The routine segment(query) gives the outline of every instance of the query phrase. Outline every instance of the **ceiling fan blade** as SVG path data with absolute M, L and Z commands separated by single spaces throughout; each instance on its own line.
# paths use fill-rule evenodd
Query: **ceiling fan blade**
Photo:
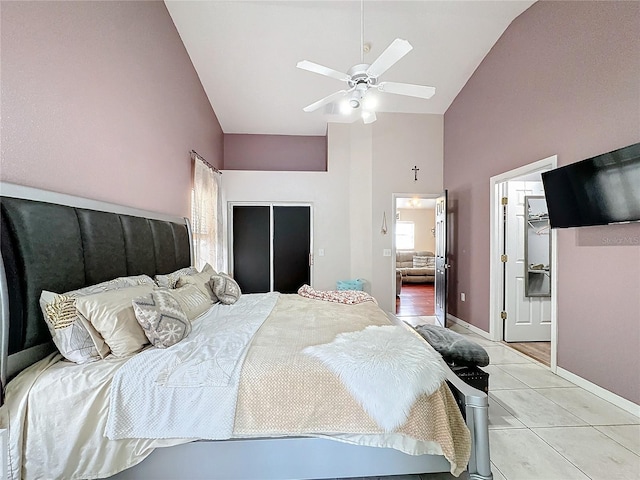
M 371 111 L 366 111 L 366 110 L 362 112 L 362 117 L 364 125 L 365 124 L 369 124 L 375 122 L 377 119 L 375 112 Z
M 436 90 L 434 87 L 401 83 L 391 82 L 382 82 L 377 85 L 378 90 L 382 92 L 428 99 L 434 95 Z
M 323 106 L 328 104 L 342 97 L 349 92 L 346 90 L 341 90 L 330 95 L 316 102 L 309 105 L 302 109 L 306 112 L 312 112 Z
M 337 79 L 343 81 L 347 81 L 351 78 L 348 74 L 340 72 L 330 68 L 308 61 L 304 60 L 297 63 L 297 68 L 298 68 L 322 75 Z
M 373 63 L 369 67 L 366 73 L 370 76 L 378 78 L 381 75 L 404 56 L 413 48 L 409 42 L 398 38 L 393 41 Z

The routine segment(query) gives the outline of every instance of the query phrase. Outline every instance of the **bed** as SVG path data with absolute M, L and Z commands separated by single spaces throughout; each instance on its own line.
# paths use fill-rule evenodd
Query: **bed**
M 40 421 L 25 424 L 23 438 L 34 437 L 40 428 L 50 432 L 54 442 L 61 421 L 66 421 L 70 432 L 73 421 L 61 420 L 64 406 L 46 406 L 47 387 L 56 383 L 65 384 L 69 394 L 99 400 L 87 407 L 88 411 L 105 412 L 109 409 L 111 382 L 135 361 L 158 353 L 148 348 L 128 360 L 109 358 L 71 370 L 56 352 L 41 314 L 39 299 L 42 290 L 64 292 L 124 276 L 165 274 L 191 265 L 190 230 L 186 220 L 14 185 L 2 184 L 2 262 L 0 266 L 0 292 L 2 300 L 1 373 L 4 412 L 0 419 L 0 428 L 6 428 L 8 405 L 30 405 L 22 410 Z M 270 422 L 252 423 L 253 416 L 236 413 L 234 431 L 224 440 L 205 432 L 199 441 L 182 432 L 178 438 L 108 440 L 99 432 L 100 439 L 85 440 L 82 432 L 77 434 L 75 448 L 80 450 L 99 441 L 109 453 L 110 444 L 123 442 L 121 451 L 131 453 L 127 469 L 81 470 L 79 475 L 89 478 L 119 478 L 320 479 L 439 472 L 461 469 L 443 454 L 436 453 L 430 440 L 422 443 L 423 450 L 405 444 L 413 442 L 411 434 L 393 438 L 375 425 L 363 425 L 338 431 L 334 425 L 323 429 L 312 423 L 319 414 L 310 415 L 307 425 L 294 420 L 297 429 L 280 432 L 285 412 L 276 414 Z M 471 439 L 468 465 L 469 479 L 491 479 L 488 439 L 487 399 L 485 394 L 461 382 L 443 363 L 448 381 L 428 398 L 437 397 L 444 403 L 456 402 Z M 246 411 L 265 409 L 261 402 L 270 394 L 256 389 L 262 364 L 268 363 L 257 355 L 256 345 L 266 344 L 297 327 L 292 323 L 284 327 L 273 324 L 276 310 L 310 310 L 308 299 L 271 294 L 259 299 L 250 296 L 238 303 L 238 308 L 270 298 L 273 303 L 244 358 L 242 376 L 254 366 L 255 379 L 248 383 L 239 382 L 238 404 L 250 406 Z M 361 309 L 375 326 L 402 324 L 370 302 L 359 306 L 347 306 L 353 311 Z M 85 370 L 91 374 L 77 378 L 94 377 L 102 381 L 99 394 L 82 394 L 83 380 L 71 380 L 76 373 Z M 311 367 L 323 366 L 311 358 L 296 357 L 306 378 Z M 328 305 L 318 310 L 319 319 L 337 317 L 330 309 L 344 306 Z M 25 460 L 21 465 L 37 464 L 34 453 L 24 452 Z M 342 407 L 353 410 L 350 419 L 367 417 L 354 406 Z M 340 390 L 339 383 L 322 374 L 322 383 L 330 382 L 335 390 Z M 230 312 L 213 306 L 204 316 Z M 296 394 L 311 401 L 313 396 L 298 388 Z M 292 378 L 283 383 L 290 389 L 301 380 Z M 105 458 L 94 459 L 94 463 L 109 464 L 108 452 Z M 100 426 L 90 430 L 104 430 L 107 419 L 102 417 Z M 455 415 L 450 413 L 447 425 L 456 425 Z M 86 415 L 84 399 L 78 406 L 82 415 Z M 362 329 L 353 319 L 350 331 Z M 27 477 L 37 471 L 32 468 L 22 473 Z M 272 411 L 278 407 L 279 400 L 265 410 Z M 326 331 L 324 341 L 334 335 L 334 331 Z M 90 456 L 103 450 L 92 447 Z M 301 315 L 289 315 L 292 322 Z M 86 428 L 81 420 L 78 429 Z

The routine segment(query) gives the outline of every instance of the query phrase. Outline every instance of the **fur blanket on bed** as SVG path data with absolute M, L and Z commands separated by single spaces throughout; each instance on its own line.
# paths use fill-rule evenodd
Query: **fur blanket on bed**
M 369 326 L 360 331 L 338 334 L 331 343 L 307 347 L 303 352 L 320 360 L 339 377 L 347 389 L 376 423 L 387 432 L 393 431 L 406 422 L 410 411 L 417 398 L 423 394 L 430 395 L 438 389 L 447 376 L 439 358 L 439 354 L 419 338 L 401 326 Z

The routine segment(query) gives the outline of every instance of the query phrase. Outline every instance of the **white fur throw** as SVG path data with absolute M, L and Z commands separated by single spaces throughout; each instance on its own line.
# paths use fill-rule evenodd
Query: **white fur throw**
M 438 389 L 447 376 L 440 360 L 440 355 L 429 345 L 416 335 L 399 326 L 368 326 L 364 330 L 339 334 L 331 343 L 307 347 L 302 352 L 320 360 L 338 376 L 348 390 L 361 405 L 370 417 L 386 432 L 391 432 L 404 424 L 415 401 L 422 394 L 430 395 Z

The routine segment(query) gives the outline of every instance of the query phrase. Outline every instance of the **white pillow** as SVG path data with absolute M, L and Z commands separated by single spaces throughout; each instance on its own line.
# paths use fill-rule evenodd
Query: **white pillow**
M 212 303 L 209 295 L 202 293 L 198 287 L 194 285 L 188 284 L 170 291 L 173 296 L 181 306 L 186 315 L 189 320 L 193 320 L 201 315 L 211 307 Z
M 76 299 L 76 309 L 89 321 L 102 337 L 116 357 L 124 357 L 140 351 L 149 342 L 144 332 L 136 319 L 132 304 L 133 299 L 152 292 L 155 288 L 150 285 L 140 285 L 142 286 L 131 287 L 99 293 Z
M 62 294 L 44 291 L 40 295 L 40 306 L 53 340 L 60 353 L 67 359 L 75 363 L 82 364 L 99 360 L 109 354 L 109 348 L 102 337 L 84 316 L 78 312 L 75 305 L 77 298 L 97 293 L 138 285 L 154 285 L 153 279 L 146 275 L 121 277 L 94 285 Z
M 200 273 L 196 273 L 194 274 L 181 276 L 175 284 L 175 288 L 179 288 L 189 284 L 194 285 L 213 302 L 217 302 L 218 300 L 209 285 L 209 281 L 212 276 L 216 274 L 216 271 L 207 263 Z
M 187 275 L 192 275 L 198 273 L 196 268 L 192 267 L 185 267 L 168 274 L 162 275 L 155 275 L 155 280 L 158 286 L 166 288 L 175 288 L 176 284 L 180 277 Z

